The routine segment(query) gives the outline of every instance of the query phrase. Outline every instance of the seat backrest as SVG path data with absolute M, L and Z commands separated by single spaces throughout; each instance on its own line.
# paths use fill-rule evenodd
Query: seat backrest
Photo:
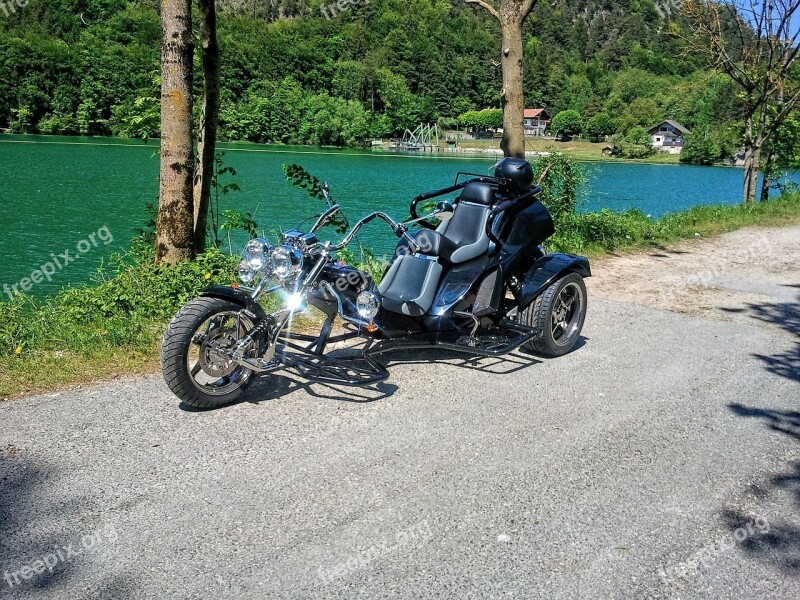
M 455 206 L 455 211 L 451 219 L 440 224 L 436 231 L 459 247 L 451 254 L 450 261 L 455 264 L 464 262 L 474 259 L 488 251 L 489 241 L 486 231 L 486 226 L 494 199 L 495 190 L 491 185 L 482 183 L 470 183 L 464 189 Z

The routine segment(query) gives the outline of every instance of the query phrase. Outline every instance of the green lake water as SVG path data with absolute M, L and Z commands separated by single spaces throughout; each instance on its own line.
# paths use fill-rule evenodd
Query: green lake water
M 136 231 L 147 219 L 145 203 L 156 203 L 158 188 L 158 145 L 109 139 L 17 136 L 0 136 L 0 162 L 3 171 L 0 185 L 8 226 L 0 241 L 0 287 L 17 283 L 36 269 L 69 251 L 69 258 L 78 257 L 32 288 L 33 294 L 48 294 L 68 285 L 77 285 L 90 281 L 100 264 L 116 251 L 124 249 Z M 314 214 L 319 205 L 285 180 L 281 164 L 298 163 L 330 184 L 334 196 L 352 221 L 377 208 L 402 219 L 408 214 L 408 203 L 416 194 L 450 185 L 458 170 L 487 174 L 496 160 L 492 158 L 437 157 L 300 147 L 223 144 L 226 163 L 235 168 L 241 191 L 225 196 L 222 207 L 253 213 L 255 220 L 268 232 L 297 226 Z M 739 169 L 614 163 L 588 163 L 589 180 L 581 210 L 638 208 L 654 217 L 700 204 L 738 203 L 743 176 Z M 360 235 L 361 242 L 383 253 L 394 247 L 395 240 L 390 230 L 375 222 Z M 243 240 L 235 239 L 234 251 L 238 251 Z

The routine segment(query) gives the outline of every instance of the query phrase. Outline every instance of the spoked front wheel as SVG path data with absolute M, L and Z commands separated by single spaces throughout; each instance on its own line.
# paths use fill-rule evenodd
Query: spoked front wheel
M 587 294 L 584 280 L 578 273 L 572 273 L 553 282 L 537 300 L 520 315 L 520 321 L 524 324 L 540 330 L 542 335 L 524 345 L 529 350 L 544 357 L 558 357 L 566 354 L 573 349 L 580 337 L 587 311 Z
M 231 350 L 254 328 L 254 324 L 241 312 L 241 307 L 229 301 L 215 298 L 202 297 L 190 301 L 175 317 L 165 333 L 162 345 L 161 360 L 162 371 L 167 385 L 176 396 L 191 406 L 202 409 L 222 407 L 238 400 L 254 378 L 254 372 L 237 364 L 225 352 Z

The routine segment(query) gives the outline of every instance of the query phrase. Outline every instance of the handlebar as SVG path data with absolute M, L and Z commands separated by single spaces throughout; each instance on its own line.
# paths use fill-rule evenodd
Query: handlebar
M 337 204 L 333 205 L 320 216 L 311 230 L 310 233 L 314 233 L 326 224 L 327 221 L 337 213 L 340 211 L 341 207 Z
M 361 228 L 376 218 L 380 218 L 391 226 L 395 234 L 399 237 L 404 237 L 414 251 L 419 248 L 414 238 L 408 234 L 405 226 L 397 222 L 388 215 L 381 212 L 374 212 L 358 221 L 344 239 L 339 244 L 329 247 L 330 251 L 337 251 L 341 250 L 351 243 L 352 240 Z

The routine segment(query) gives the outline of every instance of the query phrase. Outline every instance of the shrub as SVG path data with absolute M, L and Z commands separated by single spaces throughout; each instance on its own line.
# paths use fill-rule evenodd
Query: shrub
M 622 137 L 615 140 L 614 153 L 625 158 L 644 158 L 654 154 L 658 151 L 652 146 L 652 138 L 643 127 L 639 126 L 630 129 L 627 134 Z
M 575 213 L 578 207 L 580 186 L 586 181 L 586 174 L 575 160 L 559 152 L 540 158 L 533 166 L 534 170 L 534 178 L 542 187 L 541 201 L 547 206 L 557 224 L 567 216 Z
M 600 141 L 613 134 L 616 130 L 616 122 L 607 113 L 601 112 L 590 118 L 586 126 L 586 132 L 591 141 Z
M 580 114 L 575 110 L 565 110 L 557 114 L 554 118 L 551 125 L 551 130 L 561 137 L 561 139 L 566 140 L 578 134 L 580 134 L 583 128 L 583 122 Z

